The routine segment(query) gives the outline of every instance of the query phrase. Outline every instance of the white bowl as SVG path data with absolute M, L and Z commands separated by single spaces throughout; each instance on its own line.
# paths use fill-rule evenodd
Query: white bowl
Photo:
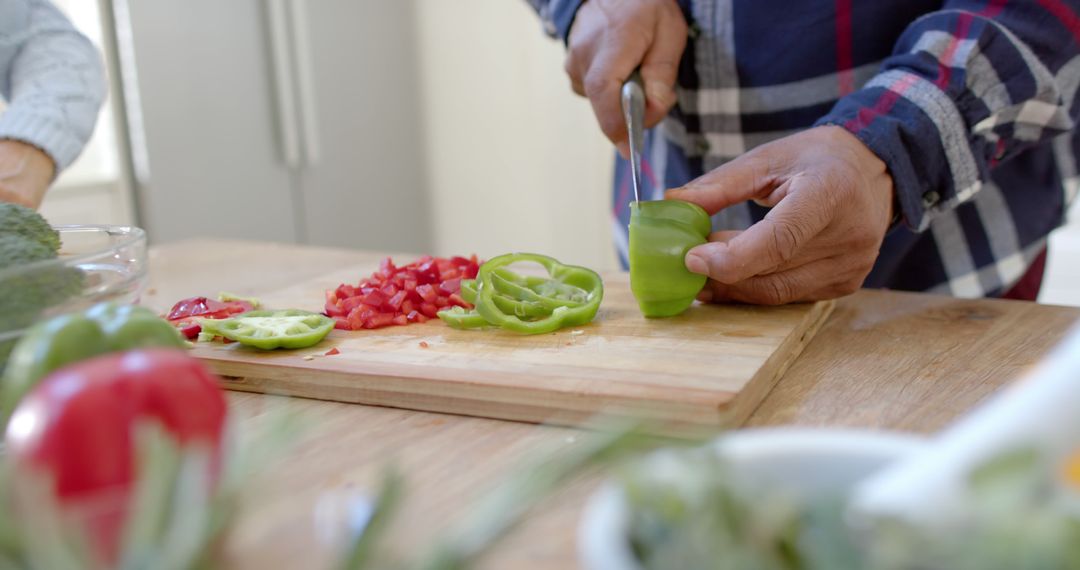
M 893 461 L 922 447 L 925 441 L 917 437 L 898 433 L 831 429 L 769 428 L 736 431 L 717 440 L 711 445 L 730 465 L 735 476 L 782 491 L 797 501 L 824 493 L 841 494 L 852 488 L 855 483 Z M 589 499 L 578 529 L 578 549 L 582 565 L 589 570 L 642 570 L 626 539 L 629 528 L 628 508 L 621 490 L 614 482 L 608 482 Z

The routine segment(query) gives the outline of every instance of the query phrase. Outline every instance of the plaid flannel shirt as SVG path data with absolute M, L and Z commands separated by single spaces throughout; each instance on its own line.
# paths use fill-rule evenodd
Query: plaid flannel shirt
M 1080 136 L 1075 128 L 1080 82 L 1080 0 L 678 0 L 692 31 L 678 75 L 678 102 L 667 118 L 647 135 L 645 155 L 645 198 L 660 199 L 665 188 L 677 187 L 759 145 L 817 125 L 840 125 L 853 133 L 887 164 L 893 180 L 903 222 L 889 232 L 865 286 L 945 293 L 961 297 L 1000 296 L 1014 284 L 1046 246 L 1047 235 L 1061 223 L 1080 182 L 1077 171 Z M 613 205 L 615 242 L 624 265 L 627 261 L 629 175 L 627 162 L 617 159 Z M 582 0 L 530 0 L 550 35 L 565 39 Z M 747 202 L 714 215 L 716 229 L 743 229 L 766 214 L 766 209 Z

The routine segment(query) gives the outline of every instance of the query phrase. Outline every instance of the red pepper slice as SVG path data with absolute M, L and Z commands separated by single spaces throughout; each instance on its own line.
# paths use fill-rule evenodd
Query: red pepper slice
M 167 320 L 174 321 L 195 317 L 206 318 L 226 318 L 231 315 L 254 310 L 253 304 L 245 301 L 219 301 L 205 297 L 191 297 L 177 302 L 166 316 Z
M 183 336 L 189 340 L 193 340 L 197 338 L 202 329 L 201 325 L 196 322 L 190 322 L 180 327 L 179 330 Z

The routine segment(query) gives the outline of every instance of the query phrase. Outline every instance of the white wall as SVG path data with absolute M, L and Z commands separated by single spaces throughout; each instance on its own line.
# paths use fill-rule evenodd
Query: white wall
M 1039 303 L 1080 306 L 1080 206 L 1074 204 L 1071 209 L 1069 224 L 1052 233 L 1049 244 L 1047 264 L 1044 283 L 1039 296 Z
M 563 45 L 543 35 L 539 20 L 523 0 L 416 0 L 426 150 L 436 249 L 439 254 L 477 253 L 486 257 L 514 250 L 544 253 L 566 261 L 602 270 L 618 267 L 611 238 L 610 197 L 613 148 L 599 132 L 587 101 L 572 94 L 562 69 Z

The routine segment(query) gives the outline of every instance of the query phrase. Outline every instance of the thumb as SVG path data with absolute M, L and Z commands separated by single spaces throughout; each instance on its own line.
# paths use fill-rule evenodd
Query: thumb
M 754 153 L 744 155 L 704 174 L 696 179 L 681 187 L 667 191 L 664 198 L 681 200 L 697 204 L 712 215 L 729 206 L 769 195 L 776 181 L 770 171 L 768 161 Z
M 678 10 L 662 11 L 656 23 L 655 38 L 642 60 L 640 70 L 646 96 L 646 106 L 645 123 L 646 127 L 652 127 L 662 120 L 677 100 L 674 88 L 677 78 L 679 63 L 686 46 L 688 30 L 685 20 Z

